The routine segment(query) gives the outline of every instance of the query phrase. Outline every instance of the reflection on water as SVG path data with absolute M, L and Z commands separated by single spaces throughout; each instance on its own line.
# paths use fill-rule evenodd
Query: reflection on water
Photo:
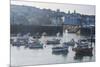
M 62 53 L 62 52 L 57 53 L 53 53 L 52 51 L 52 47 L 58 46 L 59 45 L 59 46 L 62 45 L 63 42 L 67 42 L 71 40 L 72 38 L 76 41 L 81 38 L 86 38 L 85 36 L 81 36 L 74 34 L 70 34 L 72 33 L 68 34 L 64 33 L 63 36 L 64 37 L 57 37 L 61 39 L 61 44 L 56 45 L 48 45 L 44 42 L 47 42 L 45 41 L 49 39 L 49 40 L 56 37 L 52 36 L 54 37 L 45 36 L 47 37 L 41 37 L 40 40 L 43 44 L 44 43 L 43 47 L 44 45 L 43 49 L 32 49 L 26 48 L 23 46 L 19 47 L 11 46 L 11 65 L 13 66 L 26 65 L 30 65 L 45 64 L 50 64 L 59 63 L 63 63 L 78 62 L 84 62 L 95 61 L 94 48 L 93 51 L 93 56 L 84 56 L 76 55 L 76 54 L 73 50 L 72 52 L 72 47 L 70 46 L 68 50 L 69 52 Z
M 75 55 L 74 58 L 74 60 L 77 60 L 82 61 L 84 58 L 84 56 L 80 55 Z M 92 58 L 92 56 L 88 56 L 88 60 L 91 60 Z M 86 56 L 85 55 L 85 57 L 86 57 Z

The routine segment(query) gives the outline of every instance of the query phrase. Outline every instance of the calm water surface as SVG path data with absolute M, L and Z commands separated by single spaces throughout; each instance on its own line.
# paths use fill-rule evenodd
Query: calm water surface
M 69 51 L 68 54 L 60 54 L 58 55 L 52 54 L 52 47 L 58 46 L 59 45 L 59 46 L 63 44 L 61 44 L 55 45 L 56 46 L 52 45 L 46 45 L 45 42 L 46 40 L 51 39 L 56 37 L 43 37 L 39 40 L 41 40 L 45 47 L 42 49 L 34 49 L 24 48 L 24 46 L 18 47 L 20 48 L 11 46 L 11 65 L 13 66 L 26 65 L 30 65 L 45 64 L 50 64 L 61 63 L 65 63 L 80 62 L 86 62 L 95 61 L 94 50 L 93 51 L 93 56 L 91 57 L 87 56 L 81 57 L 77 57 L 79 58 L 75 59 L 75 53 L 76 52 L 72 51 L 72 47 L 69 47 Z M 73 40 L 74 38 L 76 42 L 78 39 L 86 38 L 87 37 L 78 35 L 74 34 L 71 34 L 65 33 L 64 32 L 63 37 L 58 37 L 61 38 L 61 43 L 69 41 L 73 38 Z

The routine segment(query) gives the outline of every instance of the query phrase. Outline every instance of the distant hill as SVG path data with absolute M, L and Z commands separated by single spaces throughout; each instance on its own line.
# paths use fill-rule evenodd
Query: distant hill
M 53 25 L 52 20 L 51 21 L 50 16 L 54 15 L 55 12 L 56 14 L 56 12 L 49 9 L 42 9 L 34 7 L 29 6 L 17 5 L 11 5 L 10 18 L 11 25 L 15 24 L 20 25 L 20 24 L 23 25 Z
M 48 26 L 52 25 L 50 26 L 62 25 L 63 23 L 65 24 L 80 25 L 85 25 L 90 24 L 94 25 L 95 23 L 95 16 L 93 15 L 83 15 L 79 13 L 73 12 L 75 13 L 68 13 L 62 12 L 58 9 L 57 11 L 54 11 L 50 9 L 42 9 L 30 6 L 18 5 L 11 5 L 10 17 L 11 17 L 10 19 L 11 25 L 36 25 L 40 26 L 38 25 L 42 26 L 46 26 L 50 25 Z M 62 18 L 60 17 L 64 17 L 64 21 Z

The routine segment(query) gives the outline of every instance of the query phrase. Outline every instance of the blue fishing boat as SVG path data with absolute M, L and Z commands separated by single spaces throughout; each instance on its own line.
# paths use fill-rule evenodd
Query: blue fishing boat
M 52 50 L 54 52 L 66 52 L 67 51 L 68 53 L 68 48 L 64 47 L 53 47 Z

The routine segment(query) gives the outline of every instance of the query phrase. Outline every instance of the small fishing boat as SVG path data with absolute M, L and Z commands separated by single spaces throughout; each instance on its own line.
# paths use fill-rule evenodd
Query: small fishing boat
M 67 49 L 66 51 L 64 50 L 62 51 L 52 51 L 52 54 L 57 55 L 62 55 L 66 56 L 68 53 Z
M 43 44 L 38 40 L 36 40 L 28 42 L 28 44 L 24 47 L 32 49 L 39 48 L 43 48 Z
M 87 42 L 89 40 L 85 39 L 80 39 L 81 42 Z
M 73 51 L 75 51 L 80 54 L 83 53 L 87 54 L 92 52 L 92 49 L 94 48 L 88 48 L 84 46 L 83 47 L 79 47 L 73 48 Z
M 47 44 L 60 44 L 60 39 L 53 39 L 51 40 L 47 40 Z
M 23 41 L 16 41 L 18 42 L 14 42 L 13 41 L 12 46 L 17 46 L 18 47 L 26 45 L 25 44 L 25 42 Z
M 94 42 L 95 44 L 95 37 L 92 38 L 91 37 L 84 39 L 80 39 L 80 41 L 85 42 Z
M 92 55 L 93 46 L 92 48 L 91 46 L 90 48 L 89 43 L 85 42 L 77 42 L 77 47 L 72 48 L 72 50 L 76 52 L 76 54 L 81 55 L 85 55 L 83 56 L 88 55 Z
M 64 46 L 74 46 L 75 44 L 75 42 L 73 38 L 72 40 L 68 42 L 64 42 L 63 45 Z
M 30 43 L 28 47 L 31 49 L 39 48 L 43 48 L 43 44 L 37 43 L 31 43 L 31 45 Z
M 58 46 L 59 47 L 54 47 L 52 48 L 52 52 L 68 52 L 68 47 Z
M 12 40 L 11 38 L 11 42 L 12 46 L 19 46 L 17 47 L 24 46 L 26 43 L 27 45 L 27 40 L 22 37 L 18 37 L 18 38 Z

